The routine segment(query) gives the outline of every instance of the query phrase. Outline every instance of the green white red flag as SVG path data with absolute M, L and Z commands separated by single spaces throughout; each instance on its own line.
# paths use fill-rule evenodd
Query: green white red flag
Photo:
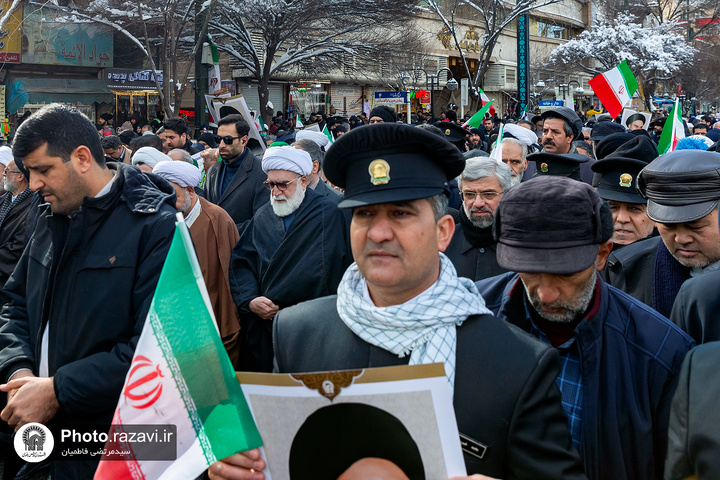
M 217 46 L 211 41 L 213 40 L 207 39 L 211 49 L 213 64 L 209 72 L 208 79 L 208 93 L 213 95 L 217 95 L 221 93 L 221 83 L 219 63 L 219 55 Z
M 299 115 L 296 116 L 296 121 L 295 128 L 298 129 L 304 128 L 304 125 L 301 120 Z
M 489 101 L 469 119 L 466 123 L 462 125 L 462 128 L 466 128 L 468 127 L 475 128 L 479 128 L 481 127 L 486 114 L 492 105 L 494 101 Z
M 669 115 L 669 116 L 664 125 L 663 130 L 658 145 L 658 151 L 660 155 L 674 151 L 679 141 L 685 137 L 685 130 L 678 99 L 676 98 L 675 104 Z
M 207 291 L 188 230 L 179 213 L 175 234 L 163 268 L 149 312 L 133 358 L 113 420 L 114 430 L 116 425 L 177 425 L 177 457 L 175 461 L 139 460 L 131 445 L 108 441 L 106 450 L 124 450 L 123 460 L 108 460 L 104 455 L 94 476 L 94 480 L 155 479 L 196 478 L 213 463 L 230 455 L 260 446 L 262 441 L 218 332 Z
M 593 78 L 588 82 L 600 101 L 605 107 L 610 115 L 615 118 L 621 113 L 623 108 L 630 105 L 632 97 L 638 88 L 638 84 L 637 80 L 627 64 L 627 60 L 623 60 L 618 66 Z

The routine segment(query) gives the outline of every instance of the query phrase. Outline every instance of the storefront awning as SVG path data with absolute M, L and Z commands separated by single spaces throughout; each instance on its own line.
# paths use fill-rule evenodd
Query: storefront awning
M 39 104 L 55 102 L 77 104 L 90 104 L 96 102 L 105 102 L 109 103 L 113 101 L 113 94 L 103 81 L 91 79 L 49 78 L 14 78 L 9 75 L 6 81 L 6 114 L 14 114 L 26 104 Z

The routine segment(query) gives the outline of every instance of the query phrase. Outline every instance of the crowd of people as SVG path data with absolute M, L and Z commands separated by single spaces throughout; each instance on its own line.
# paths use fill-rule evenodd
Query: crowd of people
M 564 106 L 515 121 L 488 117 L 475 129 L 452 108 L 438 120 L 416 115 L 413 124 L 402 123 L 393 108 L 377 106 L 366 115 L 345 117 L 313 114 L 298 129 L 280 113 L 268 126 L 264 146 L 250 136 L 254 120 L 228 114 L 194 140 L 186 120 L 173 117 L 139 134 L 132 129 L 108 134 L 72 107 L 53 104 L 25 118 L 9 146 L 0 147 L 5 194 L 0 199 L 0 295 L 0 360 L 3 478 L 24 478 L 43 469 L 54 479 L 91 479 L 98 462 L 73 460 L 24 465 L 13 453 L 12 432 L 31 421 L 49 425 L 110 424 L 180 213 L 189 228 L 223 343 L 234 367 L 241 371 L 294 373 L 442 362 L 452 394 L 469 479 L 675 479 L 720 477 L 720 426 L 711 401 L 720 385 L 710 370 L 720 357 L 715 288 L 720 282 L 720 154 L 716 152 L 720 126 L 711 116 L 687 119 L 687 138 L 673 152 L 658 156 L 657 143 L 665 118 L 653 119 L 649 132 L 637 119 L 625 125 L 602 114 L 587 118 Z M 215 462 L 204 475 L 211 479 L 262 479 L 266 464 L 256 449 Z

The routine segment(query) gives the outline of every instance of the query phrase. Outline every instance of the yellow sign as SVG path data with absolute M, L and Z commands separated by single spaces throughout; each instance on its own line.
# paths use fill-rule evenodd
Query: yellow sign
M 20 63 L 22 43 L 22 31 L 21 27 L 22 19 L 22 3 L 10 16 L 5 24 L 0 31 L 0 63 Z M 0 0 L 0 17 L 4 16 L 12 2 L 11 0 Z

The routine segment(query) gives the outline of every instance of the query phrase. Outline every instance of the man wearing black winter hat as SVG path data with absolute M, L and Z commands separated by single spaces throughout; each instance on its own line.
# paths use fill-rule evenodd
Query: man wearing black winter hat
M 494 232 L 498 241 L 497 259 L 500 266 L 513 272 L 477 282 L 478 289 L 496 315 L 559 350 L 563 367 L 557 379 L 574 444 L 583 459 L 586 473 L 591 480 L 661 479 L 666 448 L 669 411 L 681 360 L 693 344 L 692 340 L 662 316 L 604 282 L 596 273 L 604 267 L 612 246 L 610 239 L 613 233 L 612 217 L 608 207 L 590 185 L 562 177 L 549 176 L 536 178 L 512 188 L 505 194 L 496 211 Z
M 325 172 L 329 180 L 346 191 L 340 208 L 352 208 L 351 241 L 355 263 L 348 268 L 335 296 L 326 297 L 281 310 L 274 320 L 275 371 L 290 373 L 442 362 L 454 394 L 454 409 L 464 446 L 464 457 L 468 473 L 500 478 L 567 479 L 585 478 L 579 459 L 572 448 L 555 381 L 559 370 L 556 352 L 489 314 L 472 281 L 458 277 L 452 264 L 443 254 L 454 232 L 454 220 L 445 214 L 448 193 L 447 182 L 461 173 L 465 164 L 462 154 L 443 138 L 419 128 L 400 124 L 385 124 L 350 131 L 333 144 L 325 158 Z M 248 469 L 262 470 L 266 466 L 256 449 L 221 461 L 209 468 L 210 479 L 250 478 Z M 320 449 L 313 460 L 323 462 L 324 451 Z

